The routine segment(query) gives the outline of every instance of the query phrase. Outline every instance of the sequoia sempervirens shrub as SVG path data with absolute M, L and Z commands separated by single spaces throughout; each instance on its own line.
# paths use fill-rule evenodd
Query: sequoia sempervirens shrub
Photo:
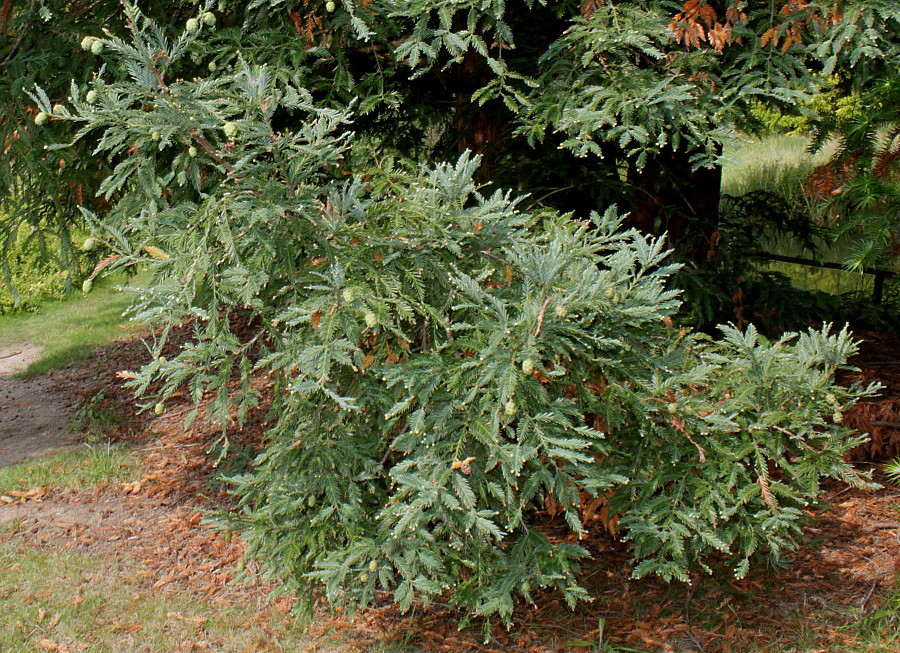
M 151 344 L 156 358 L 136 373 L 133 385 L 140 395 L 156 380 L 163 388 L 147 407 L 185 385 L 195 400 L 213 395 L 209 410 L 226 432 L 259 399 L 254 374 L 272 380 L 272 422 L 264 447 L 247 471 L 229 479 L 240 508 L 230 517 L 267 570 L 309 600 L 320 598 L 363 606 L 388 589 L 402 608 L 441 597 L 479 616 L 510 618 L 514 605 L 546 587 L 561 591 L 570 605 L 589 597 L 576 580 L 579 562 L 592 554 L 580 541 L 591 529 L 608 528 L 633 545 L 636 577 L 652 574 L 685 580 L 715 559 L 743 576 L 755 554 L 778 556 L 796 546 L 805 506 L 816 499 L 822 477 L 866 484 L 841 455 L 862 440 L 841 424 L 843 411 L 872 388 L 836 386 L 833 376 L 855 350 L 849 334 L 823 328 L 769 342 L 754 331 L 723 327 L 719 340 L 678 328 L 671 319 L 681 300 L 666 280 L 673 272 L 662 242 L 622 228 L 615 209 L 588 217 L 529 211 L 510 193 L 481 194 L 473 179 L 479 159 L 465 154 L 454 163 L 376 165 L 350 134 L 354 112 L 318 108 L 293 72 L 237 62 L 234 69 L 182 78 L 211 24 L 201 14 L 171 39 L 131 8 L 132 40 L 105 39 L 103 67 L 89 89 L 73 88 L 71 105 L 54 113 L 77 126 L 76 139 L 92 137 L 113 166 L 101 189 L 113 207 L 95 228 L 117 252 L 106 260 L 109 269 L 138 262 L 153 269 L 155 281 L 135 298 L 134 316 L 162 332 Z M 168 328 L 191 320 L 195 337 L 170 358 L 160 356 Z

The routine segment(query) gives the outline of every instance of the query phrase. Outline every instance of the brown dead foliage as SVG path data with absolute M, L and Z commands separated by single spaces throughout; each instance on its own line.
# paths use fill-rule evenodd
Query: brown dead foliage
M 861 339 L 859 354 L 850 361 L 860 371 L 844 373 L 840 381 L 845 383 L 855 381 L 866 384 L 878 381 L 883 387 L 878 396 L 860 402 L 845 414 L 844 424 L 869 434 L 870 441 L 851 452 L 851 459 L 859 461 L 883 461 L 900 455 L 900 340 L 895 333 L 881 332 L 854 331 L 855 337 Z

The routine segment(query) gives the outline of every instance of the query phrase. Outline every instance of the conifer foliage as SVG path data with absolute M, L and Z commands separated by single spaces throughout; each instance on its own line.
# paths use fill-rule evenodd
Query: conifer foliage
M 861 439 L 842 426 L 842 412 L 873 389 L 835 386 L 835 373 L 855 350 L 849 334 L 823 328 L 772 340 L 725 326 L 718 341 L 680 328 L 671 321 L 681 299 L 666 283 L 673 271 L 663 241 L 624 228 L 615 208 L 580 218 L 534 209 L 506 190 L 482 193 L 475 178 L 480 159 L 467 153 L 450 163 L 415 164 L 378 157 L 351 133 L 354 107 L 341 110 L 317 103 L 301 72 L 235 57 L 227 74 L 186 76 L 217 20 L 207 5 L 183 29 L 169 33 L 128 5 L 129 37 L 99 36 L 105 65 L 86 87 L 73 86 L 69 104 L 55 108 L 39 90 L 33 95 L 39 110 L 74 124 L 76 143 L 91 139 L 113 165 L 100 190 L 112 206 L 103 218 L 84 212 L 116 253 L 103 262 L 109 269 L 139 263 L 152 269 L 155 282 L 136 299 L 135 317 L 161 330 L 150 362 L 132 380 L 139 394 L 161 382 L 148 406 L 185 386 L 196 402 L 212 397 L 209 409 L 226 433 L 260 398 L 254 378 L 270 379 L 274 400 L 266 445 L 246 471 L 229 479 L 240 506 L 234 517 L 255 556 L 303 597 L 364 606 L 386 589 L 403 609 L 441 596 L 477 616 L 510 618 L 515 605 L 547 587 L 560 591 L 571 605 L 589 597 L 576 580 L 579 563 L 592 554 L 584 536 L 601 528 L 633 543 L 635 575 L 682 579 L 724 560 L 741 577 L 756 554 L 779 556 L 796 545 L 805 505 L 814 500 L 823 476 L 865 484 L 841 456 Z M 195 325 L 193 339 L 169 359 L 161 356 L 168 328 L 189 320 Z

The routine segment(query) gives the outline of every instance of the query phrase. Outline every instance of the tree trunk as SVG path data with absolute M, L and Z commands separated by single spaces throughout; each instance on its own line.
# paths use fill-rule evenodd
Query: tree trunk
M 491 72 L 478 54 L 470 50 L 464 56 L 462 62 L 454 68 L 454 85 L 456 89 L 452 127 L 455 138 L 455 150 L 460 154 L 468 150 L 482 156 L 482 162 L 476 176 L 477 180 L 483 183 L 491 181 L 495 176 L 496 162 L 503 149 L 504 117 L 510 120 L 511 116 L 501 116 L 501 112 L 508 113 L 499 103 L 491 102 L 484 105 L 477 105 L 471 101 L 472 94 L 479 88 L 490 80 Z
M 714 255 L 718 236 L 720 194 L 722 167 L 691 169 L 689 153 L 668 149 L 647 162 L 642 170 L 629 169 L 628 182 L 631 198 L 629 224 L 645 233 L 659 234 L 667 233 L 669 240 L 691 258 L 698 261 L 709 260 Z

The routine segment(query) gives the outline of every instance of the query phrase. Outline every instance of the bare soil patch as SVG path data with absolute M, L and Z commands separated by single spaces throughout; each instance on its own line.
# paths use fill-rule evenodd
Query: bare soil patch
M 73 392 L 79 383 L 79 374 L 76 369 L 61 370 L 45 375 L 19 380 L 13 375 L 22 371 L 40 355 L 40 348 L 21 341 L 0 349 L 0 468 L 15 464 L 37 455 L 49 453 L 74 444 L 75 438 L 69 430 L 69 410 L 72 402 Z
M 0 350 L 0 375 L 10 375 L 23 371 L 33 362 L 38 358 L 41 348 L 24 341 L 10 344 Z

